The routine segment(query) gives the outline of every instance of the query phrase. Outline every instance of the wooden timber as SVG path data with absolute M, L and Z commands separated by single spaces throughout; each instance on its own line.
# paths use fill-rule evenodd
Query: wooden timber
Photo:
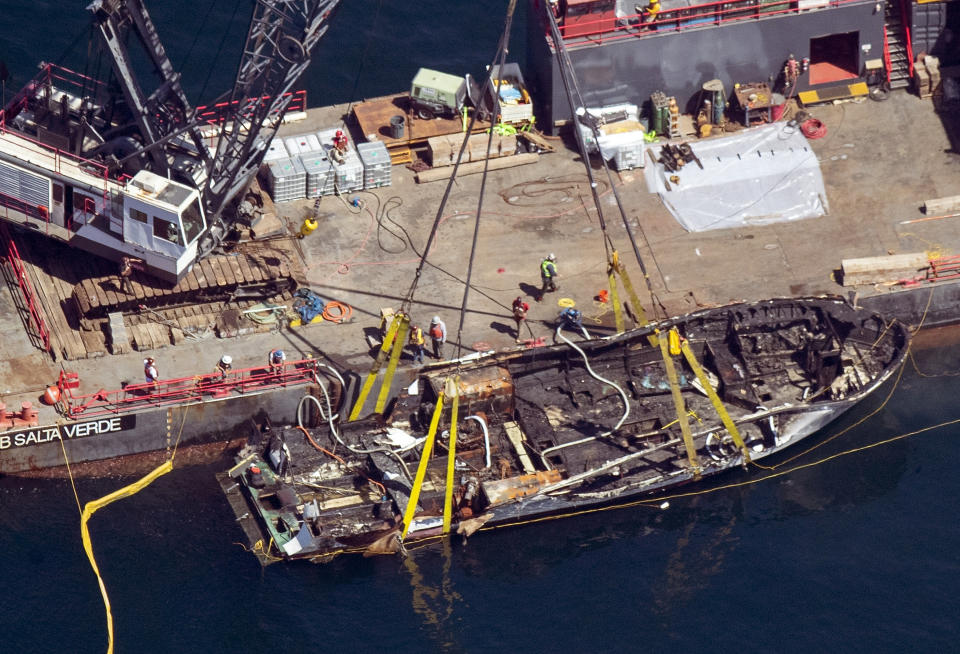
M 451 118 L 436 118 L 428 120 L 421 119 L 409 111 L 409 97 L 406 92 L 364 101 L 353 107 L 353 114 L 360 132 L 367 141 L 379 140 L 387 146 L 393 165 L 412 162 L 412 152 L 416 146 L 424 146 L 429 138 L 464 132 L 462 121 L 459 117 Z M 390 119 L 395 116 L 404 116 L 403 137 L 397 139 L 392 137 Z M 484 132 L 490 128 L 491 122 L 477 120 L 473 128 L 474 133 Z

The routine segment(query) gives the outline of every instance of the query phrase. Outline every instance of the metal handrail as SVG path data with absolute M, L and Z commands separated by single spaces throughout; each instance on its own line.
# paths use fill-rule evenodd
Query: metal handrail
M 225 374 L 218 372 L 204 373 L 188 377 L 160 380 L 155 383 L 131 384 L 116 390 L 99 390 L 94 393 L 74 395 L 73 391 L 79 383 L 76 373 L 61 372 L 58 384 L 60 394 L 59 407 L 63 415 L 71 419 L 83 419 L 128 413 L 143 409 L 197 402 L 207 399 L 218 399 L 278 388 L 303 385 L 315 381 L 318 365 L 316 359 L 305 359 L 274 366 L 266 366 L 230 371 Z
M 640 38 L 657 34 L 666 30 L 673 31 L 711 26 L 734 22 L 788 14 L 797 14 L 813 10 L 838 7 L 853 4 L 865 4 L 868 0 L 828 0 L 827 6 L 805 9 L 800 9 L 796 0 L 784 0 L 784 4 L 790 4 L 789 8 L 764 11 L 765 5 L 758 4 L 756 0 L 736 0 L 712 2 L 674 9 L 661 10 L 656 21 L 640 22 L 642 13 L 619 17 L 612 21 L 608 18 L 594 21 L 576 23 L 576 36 L 563 36 L 567 26 L 560 25 L 561 34 L 569 50 L 625 38 Z M 595 31 L 589 31 L 590 24 L 596 26 Z
M 11 267 L 16 278 L 33 327 L 43 346 L 43 351 L 51 352 L 51 337 L 44 318 L 44 313 L 37 300 L 34 289 L 15 244 L 5 223 L 0 220 L 0 237 L 4 240 L 7 251 L 6 258 Z

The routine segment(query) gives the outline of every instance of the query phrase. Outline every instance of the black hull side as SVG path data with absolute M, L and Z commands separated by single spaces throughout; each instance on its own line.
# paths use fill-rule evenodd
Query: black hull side
M 70 422 L 7 433 L 8 441 L 0 442 L 0 474 L 23 474 L 65 465 L 64 449 L 70 464 L 95 461 L 170 449 L 179 441 L 180 446 L 218 442 L 247 435 L 251 417 L 264 412 L 274 423 L 295 424 L 297 406 L 301 398 L 310 392 L 310 386 L 301 385 L 228 398 L 147 410 L 100 420 Z M 77 433 L 76 426 L 103 424 L 104 433 L 95 433 L 97 428 L 87 428 L 85 435 Z M 57 436 L 49 436 L 59 428 L 64 444 Z M 73 427 L 73 436 L 68 430 Z M 109 425 L 101 421 L 112 421 Z

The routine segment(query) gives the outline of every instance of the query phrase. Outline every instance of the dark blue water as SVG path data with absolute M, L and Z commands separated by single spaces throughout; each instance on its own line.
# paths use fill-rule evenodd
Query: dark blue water
M 955 513 L 959 488 L 955 451 L 960 426 L 942 427 L 758 483 L 671 501 L 666 511 L 641 506 L 477 534 L 469 543 L 416 550 L 409 559 L 344 557 L 327 564 L 277 564 L 265 570 L 237 544 L 242 538 L 212 476 L 221 466 L 178 468 L 138 495 L 102 509 L 90 522 L 96 553 L 112 602 L 118 652 L 386 651 L 543 652 L 645 651 L 778 652 L 956 652 L 960 535 Z M 104 612 L 95 579 L 82 552 L 76 504 L 69 482 L 0 479 L 0 550 L 3 554 L 2 650 L 13 652 L 102 652 L 106 643 Z M 888 402 L 876 415 L 794 463 L 805 463 L 960 417 L 957 377 L 920 377 L 911 365 Z M 929 375 L 960 370 L 960 345 L 916 352 L 917 366 Z M 80 497 L 87 501 L 123 485 L 127 479 L 79 480 Z M 880 407 L 890 389 L 886 389 L 829 431 L 834 433 Z M 722 481 L 734 483 L 763 478 L 764 472 L 731 474 Z
M 960 652 L 956 641 L 960 584 L 957 455 L 958 425 L 949 425 L 757 483 L 671 501 L 666 512 L 641 506 L 479 534 L 468 543 L 415 551 L 410 558 L 342 558 L 325 565 L 274 565 L 265 570 L 237 544 L 243 539 L 212 475 L 227 464 L 177 469 L 140 494 L 103 509 L 90 521 L 95 551 L 113 605 L 117 652 L 499 651 L 560 652 L 630 651 L 789 652 Z M 104 652 L 107 640 L 101 595 L 81 547 L 78 512 L 70 482 L 0 479 L 0 652 Z M 359 97 L 402 91 L 420 64 L 454 72 L 479 71 L 492 59 L 506 3 L 393 2 L 383 4 L 347 0 L 305 81 L 312 103 L 345 102 L 358 79 Z M 231 83 L 246 19 L 224 0 L 215 3 L 194 49 L 189 48 L 209 2 L 166 1 L 152 10 L 173 62 L 186 61 L 185 85 L 192 98 L 206 99 Z M 86 38 L 68 47 L 87 27 L 82 3 L 16 3 L 0 2 L 0 53 L 18 84 L 30 76 L 37 60 L 48 59 L 81 68 Z M 875 416 L 794 463 L 806 463 L 960 417 L 960 378 L 921 375 L 909 365 L 892 397 Z M 938 332 L 916 356 L 918 368 L 930 375 L 960 372 L 960 343 L 955 332 Z M 77 481 L 81 501 L 92 500 L 131 481 L 119 478 Z M 880 407 L 887 389 L 827 431 L 834 433 Z M 725 477 L 731 483 L 761 479 L 766 473 L 755 471 Z M 216 54 L 224 33 L 232 54 Z

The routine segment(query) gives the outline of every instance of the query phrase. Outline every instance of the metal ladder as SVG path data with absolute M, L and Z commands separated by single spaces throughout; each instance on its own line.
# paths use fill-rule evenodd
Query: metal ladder
M 908 29 L 904 24 L 902 18 L 902 9 L 900 0 L 887 0 L 885 4 L 885 37 L 886 57 L 889 74 L 890 89 L 907 88 L 910 84 L 912 74 L 911 57 Z

